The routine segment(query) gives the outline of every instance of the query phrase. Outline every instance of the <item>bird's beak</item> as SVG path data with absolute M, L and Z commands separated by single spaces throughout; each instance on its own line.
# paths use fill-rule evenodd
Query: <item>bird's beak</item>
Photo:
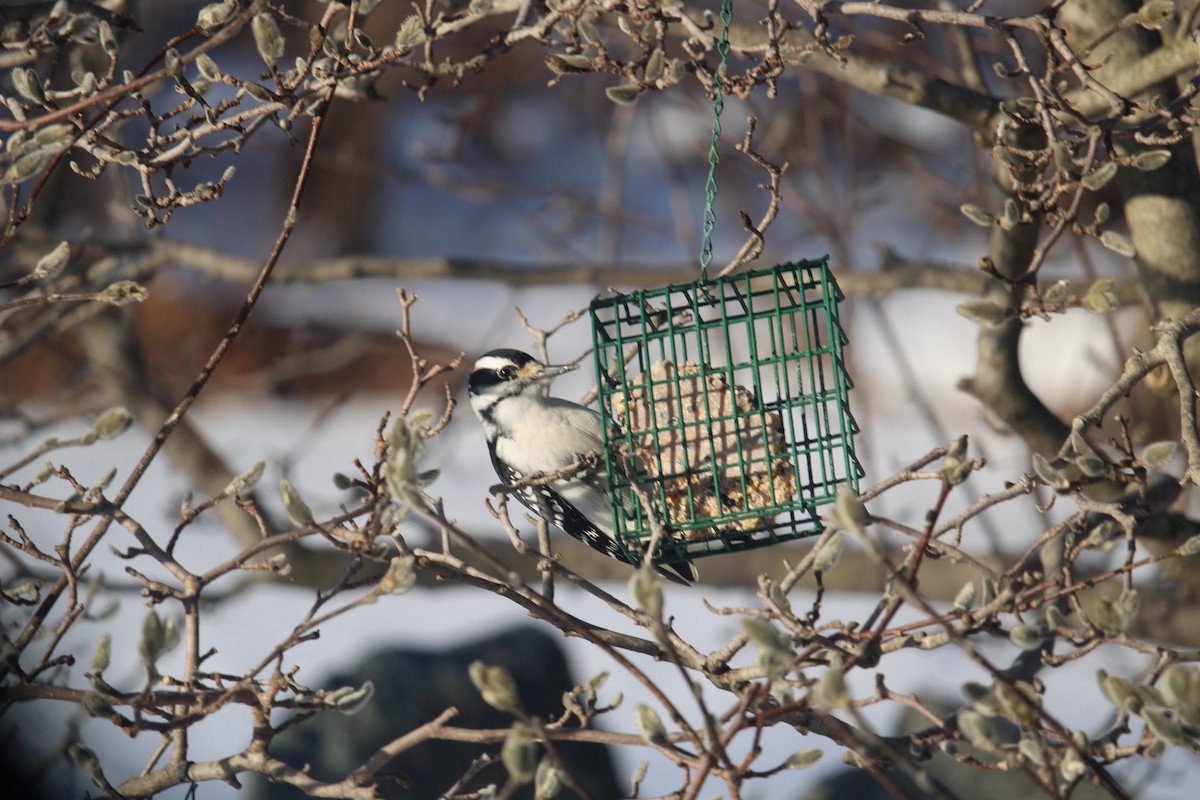
M 579 365 L 571 364 L 566 364 L 562 365 L 543 365 L 533 380 L 540 381 L 548 381 L 567 372 L 577 369 Z

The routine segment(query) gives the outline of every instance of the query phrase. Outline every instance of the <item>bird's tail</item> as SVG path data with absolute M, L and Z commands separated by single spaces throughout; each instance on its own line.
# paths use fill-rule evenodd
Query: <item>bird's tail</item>
M 672 582 L 680 585 L 689 586 L 698 579 L 698 573 L 694 565 L 687 560 L 675 563 L 667 564 L 656 564 L 655 568 L 658 573 Z

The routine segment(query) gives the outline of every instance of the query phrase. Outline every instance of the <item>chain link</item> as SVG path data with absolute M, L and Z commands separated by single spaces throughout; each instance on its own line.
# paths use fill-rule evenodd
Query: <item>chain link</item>
M 716 222 L 714 206 L 719 187 L 716 178 L 716 168 L 720 161 L 718 146 L 721 130 L 720 118 L 724 105 L 723 83 L 726 74 L 729 49 L 729 30 L 732 19 L 732 0 L 723 0 L 719 16 L 723 27 L 716 48 L 721 61 L 714 75 L 713 123 L 708 161 L 709 167 L 705 190 L 706 200 L 703 221 L 703 239 L 700 260 L 702 282 L 708 282 L 707 269 L 713 258 L 712 237 Z

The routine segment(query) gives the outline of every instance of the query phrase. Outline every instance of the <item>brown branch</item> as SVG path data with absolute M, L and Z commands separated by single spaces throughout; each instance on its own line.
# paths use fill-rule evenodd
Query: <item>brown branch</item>
M 437 278 L 500 282 L 515 287 L 538 285 L 606 285 L 637 288 L 652 288 L 695 280 L 697 273 L 695 264 L 640 264 L 634 265 L 562 263 L 527 263 L 451 257 L 431 258 L 395 258 L 353 255 L 327 259 L 282 264 L 272 275 L 272 283 L 307 285 L 367 278 L 388 278 L 398 280 Z M 988 277 L 974 267 L 934 261 L 905 259 L 891 250 L 883 251 L 879 268 L 853 264 L 838 265 L 837 280 L 846 297 L 884 295 L 907 289 L 929 289 L 971 295 L 982 293 Z M 215 248 L 161 238 L 129 243 L 108 243 L 102 249 L 141 254 L 150 259 L 145 278 L 161 263 L 178 263 L 198 270 L 210 278 L 240 282 L 248 281 L 258 272 L 255 262 Z M 1134 279 L 1118 280 L 1113 290 L 1121 307 L 1140 304 L 1140 284 Z M 28 258 L 36 259 L 41 253 L 31 249 Z
M 1197 428 L 1196 387 L 1182 355 L 1183 343 L 1200 330 L 1200 308 L 1180 318 L 1163 322 L 1156 326 L 1159 338 L 1155 346 L 1148 351 L 1136 353 L 1126 361 L 1122 374 L 1091 408 L 1074 419 L 1071 428 L 1081 432 L 1092 426 L 1099 426 L 1107 413 L 1156 368 L 1164 364 L 1169 365 L 1180 395 L 1180 406 L 1183 425 L 1181 435 L 1188 458 L 1188 468 L 1183 479 L 1200 486 L 1200 433 Z
M 434 719 L 379 748 L 369 759 L 347 777 L 348 781 L 361 785 L 372 779 L 378 771 L 397 755 L 418 744 L 431 738 L 449 738 L 446 733 L 451 730 L 443 724 L 459 713 L 456 708 L 451 707 L 443 711 Z

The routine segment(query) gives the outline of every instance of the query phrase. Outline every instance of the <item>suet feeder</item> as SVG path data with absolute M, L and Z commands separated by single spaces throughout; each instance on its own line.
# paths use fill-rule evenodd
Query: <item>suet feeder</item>
M 857 425 L 847 405 L 851 383 L 842 354 L 846 339 L 837 314 L 842 295 L 824 259 L 801 261 L 716 279 L 596 299 L 590 306 L 600 411 L 606 438 L 604 457 L 619 544 L 635 564 L 659 530 L 655 561 L 670 564 L 702 556 L 763 546 L 812 535 L 823 529 L 818 508 L 833 501 L 840 483 L 856 489 L 863 472 L 853 450 Z

